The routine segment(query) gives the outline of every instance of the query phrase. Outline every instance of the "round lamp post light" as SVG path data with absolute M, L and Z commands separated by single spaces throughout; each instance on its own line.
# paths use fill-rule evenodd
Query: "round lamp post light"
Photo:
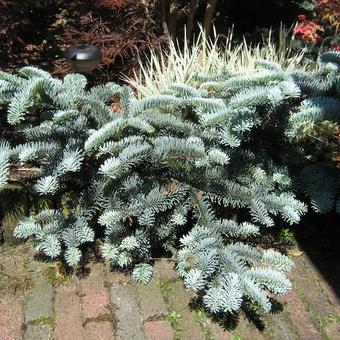
M 64 58 L 68 61 L 71 68 L 73 72 L 82 73 L 89 73 L 95 69 L 99 65 L 102 55 L 101 51 L 98 47 L 91 45 L 80 44 L 78 45 L 74 45 L 69 47 L 64 53 Z

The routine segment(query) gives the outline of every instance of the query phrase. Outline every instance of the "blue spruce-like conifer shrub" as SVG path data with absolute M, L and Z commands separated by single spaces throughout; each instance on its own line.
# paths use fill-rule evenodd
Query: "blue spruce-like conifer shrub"
M 190 84 L 176 84 L 163 93 L 138 100 L 129 87 L 108 83 L 90 88 L 85 77 L 79 74 L 71 74 L 60 80 L 37 68 L 24 67 L 15 74 L 0 72 L 0 101 L 7 123 L 16 132 L 14 138 L 0 139 L 0 187 L 3 194 L 10 189 L 11 173 L 23 164 L 36 166 L 35 178 L 26 181 L 36 199 L 53 201 L 53 205 L 43 205 L 21 220 L 15 229 L 15 237 L 31 238 L 36 249 L 53 259 L 63 257 L 70 266 L 77 266 L 87 245 L 98 241 L 104 259 L 114 267 L 131 269 L 135 282 L 146 283 L 152 278 L 152 254 L 156 248 L 172 254 L 185 286 L 197 292 L 208 310 L 213 313 L 233 313 L 239 310 L 245 298 L 270 313 L 271 303 L 267 293 L 284 294 L 291 290 L 291 283 L 284 273 L 294 266 L 290 258 L 274 250 L 265 250 L 255 243 L 262 231 L 278 223 L 297 224 L 309 205 L 317 212 L 325 213 L 335 209 L 340 213 L 340 180 L 331 158 L 317 156 L 312 141 L 323 127 L 337 127 L 340 115 L 340 53 L 328 52 L 319 57 L 319 68 L 314 71 L 288 71 L 274 64 L 259 60 L 257 73 L 232 75 L 224 71 L 211 75 L 196 75 Z M 295 197 L 299 191 L 300 198 L 306 197 L 306 203 Z M 34 123 L 29 117 L 39 117 Z

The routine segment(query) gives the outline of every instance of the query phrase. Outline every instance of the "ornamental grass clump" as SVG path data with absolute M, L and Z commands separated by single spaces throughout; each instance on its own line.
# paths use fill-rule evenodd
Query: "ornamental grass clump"
M 251 74 L 257 71 L 256 63 L 260 59 L 264 59 L 270 62 L 276 63 L 287 69 L 292 69 L 296 67 L 302 67 L 302 63 L 305 52 L 302 48 L 298 53 L 293 47 L 294 40 L 289 37 L 290 31 L 282 26 L 278 33 L 277 42 L 274 42 L 272 31 L 269 31 L 268 37 L 263 37 L 262 43 L 255 45 L 249 45 L 246 40 L 236 43 L 233 36 L 233 29 L 229 30 L 223 40 L 217 35 L 215 29 L 212 38 L 207 37 L 202 27 L 197 38 L 191 44 L 186 38 L 185 34 L 182 48 L 177 41 L 170 41 L 169 46 L 167 50 L 162 49 L 159 51 L 151 50 L 149 54 L 138 58 L 138 72 L 134 72 L 134 77 L 122 77 L 131 87 L 135 89 L 139 98 L 157 94 L 178 83 L 185 84 L 190 84 L 196 74 L 214 75 L 224 69 L 231 74 Z
M 187 84 L 174 84 L 160 94 L 138 100 L 129 87 L 109 83 L 89 88 L 84 75 L 69 74 L 62 80 L 54 79 L 46 72 L 28 67 L 21 69 L 17 75 L 0 72 L 0 100 L 7 109 L 7 122 L 21 135 L 17 142 L 1 141 L 0 183 L 4 191 L 10 182 L 11 174 L 21 164 L 33 164 L 38 168 L 32 186 L 37 195 L 51 199 L 54 205 L 39 210 L 23 219 L 14 230 L 18 238 L 32 238 L 37 249 L 51 258 L 64 258 L 70 266 L 77 266 L 87 245 L 95 241 L 101 245 L 102 256 L 114 267 L 131 269 L 136 282 L 147 283 L 152 275 L 152 259 L 159 250 L 172 254 L 185 286 L 199 293 L 207 309 L 213 313 L 233 313 L 240 309 L 244 299 L 250 300 L 268 313 L 272 308 L 268 293 L 283 294 L 291 290 L 291 283 L 284 273 L 292 268 L 293 263 L 288 257 L 273 250 L 263 250 L 255 241 L 262 231 L 281 223 L 297 224 L 308 206 L 296 197 L 289 164 L 291 156 L 297 154 L 298 147 L 293 139 L 295 119 L 303 116 L 305 120 L 328 119 L 320 110 L 308 115 L 300 114 L 302 100 L 311 93 L 310 73 L 287 71 L 277 64 L 260 60 L 255 73 L 232 75 L 223 71 L 213 74 L 198 74 Z M 338 72 L 337 54 L 319 59 L 326 65 L 321 72 Z M 38 118 L 32 123 L 31 114 Z M 67 210 L 63 205 L 67 197 Z

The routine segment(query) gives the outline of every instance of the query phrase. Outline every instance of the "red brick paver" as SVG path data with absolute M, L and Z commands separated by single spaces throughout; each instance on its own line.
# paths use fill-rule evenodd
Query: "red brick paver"
M 170 261 L 166 259 L 160 259 L 154 262 L 154 274 L 155 278 L 166 278 L 172 280 L 176 280 L 180 279 L 175 269 L 173 262 Z
M 83 340 L 84 336 L 84 332 L 82 324 L 82 320 L 80 299 L 78 295 L 76 287 L 69 286 L 71 287 L 60 287 L 57 291 L 55 299 L 56 327 L 56 336 L 57 340 Z
M 96 318 L 102 315 L 109 313 L 110 311 L 108 296 L 106 289 L 103 289 L 99 291 L 93 290 L 88 290 L 81 292 L 85 294 L 82 298 L 82 303 L 83 317 L 86 321 L 86 319 Z
M 115 285 L 125 284 L 132 283 L 132 279 L 130 274 L 126 273 L 119 272 L 112 270 L 111 269 L 109 266 L 106 266 L 106 278 L 105 285 L 109 287 Z
M 149 284 L 145 285 L 139 284 L 141 285 L 136 285 L 137 293 L 138 291 L 140 309 L 141 311 L 141 316 L 144 321 L 155 320 L 163 318 L 167 315 L 167 307 L 165 303 L 161 294 L 158 281 L 154 278 Z
M 322 319 L 326 318 L 334 313 L 334 308 L 329 302 L 327 298 L 323 293 L 321 288 L 316 278 L 310 268 L 306 266 L 306 263 L 303 257 L 295 259 L 295 266 L 292 271 L 289 275 L 292 280 L 293 285 L 294 289 L 302 300 L 304 304 L 305 309 L 309 312 L 310 315 L 315 315 L 318 319 Z
M 193 296 L 192 292 L 184 289 L 182 282 L 176 282 L 171 284 L 171 288 L 169 296 L 169 306 L 171 311 L 175 311 L 181 316 L 178 320 L 178 324 L 180 331 L 180 339 L 203 339 L 202 331 L 200 326 L 195 322 L 193 313 L 190 311 L 189 304 L 190 301 Z
M 22 312 L 22 304 L 17 298 L 13 297 L 6 298 L 0 298 L 0 340 L 17 340 L 22 339 L 22 325 L 23 321 Z
M 98 322 L 88 322 L 85 326 L 85 327 L 84 334 L 85 332 L 84 340 L 115 340 L 112 327 L 111 322 L 107 321 L 100 322 L 96 321 Z
M 146 337 L 149 340 L 171 340 L 174 338 L 174 334 L 169 322 L 165 321 L 149 321 L 144 323 L 144 329 Z
M 319 340 L 322 338 L 320 333 L 312 321 L 309 314 L 305 309 L 303 303 L 298 296 L 296 291 L 293 289 L 289 294 L 281 298 L 284 303 L 284 310 L 289 314 L 292 321 L 299 335 L 299 339 L 304 340 Z
M 336 340 L 340 339 L 340 324 L 338 323 L 329 323 L 325 328 L 324 333 L 325 333 L 327 337 L 326 339 L 332 339 Z
M 109 301 L 107 288 L 105 287 L 106 277 L 105 268 L 103 264 L 99 263 L 94 263 L 90 268 L 90 272 L 89 276 L 85 279 L 80 280 L 81 294 L 82 309 L 84 321 L 88 319 L 96 318 L 100 316 L 105 314 L 110 313 Z
M 232 338 L 232 337 L 231 333 L 226 330 L 225 330 L 218 324 L 210 320 L 208 320 L 208 326 L 212 334 L 214 340 L 231 340 Z

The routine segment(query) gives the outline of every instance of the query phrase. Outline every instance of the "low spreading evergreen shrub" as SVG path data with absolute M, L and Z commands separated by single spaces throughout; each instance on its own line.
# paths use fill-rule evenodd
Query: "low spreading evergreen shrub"
M 312 130 L 320 121 L 338 118 L 335 111 L 339 106 L 339 53 L 320 56 L 320 70 L 312 74 L 304 71 L 286 71 L 276 64 L 264 61 L 258 62 L 258 71 L 252 75 L 230 75 L 226 69 L 212 76 L 197 73 L 190 84 L 175 84 L 161 94 L 137 100 L 130 88 L 111 83 L 88 88 L 85 76 L 69 74 L 62 80 L 55 79 L 42 70 L 28 67 L 21 69 L 17 75 L 0 72 L 0 101 L 7 106 L 7 121 L 21 135 L 17 142 L 0 141 L 0 186 L 5 189 L 10 181 L 12 171 L 24 164 L 34 165 L 37 169 L 34 189 L 36 193 L 53 201 L 53 209 L 42 209 L 22 220 L 14 231 L 18 238 L 32 238 L 37 249 L 52 258 L 64 257 L 70 266 L 78 265 L 85 245 L 97 239 L 101 242 L 102 256 L 114 267 L 131 268 L 136 282 L 147 283 L 152 275 L 151 260 L 155 252 L 162 249 L 173 254 L 185 286 L 200 293 L 205 305 L 212 313 L 236 312 L 244 299 L 250 300 L 269 313 L 272 306 L 267 293 L 284 294 L 292 287 L 284 272 L 291 269 L 293 263 L 289 258 L 273 250 L 262 250 L 254 239 L 263 230 L 281 222 L 289 224 L 298 223 L 307 206 L 295 196 L 292 169 L 297 169 L 307 155 L 296 139 L 301 128 L 308 125 Z M 313 183 L 313 172 L 307 169 L 303 179 Z M 312 197 L 314 207 L 321 202 Z
M 299 156 L 299 162 L 297 168 L 299 172 L 296 179 L 299 189 L 309 197 L 312 209 L 319 213 L 328 213 L 335 209 L 340 214 L 340 189 L 339 152 L 340 93 L 340 52 L 329 51 L 322 54 L 318 60 L 318 69 L 312 72 L 302 71 L 291 71 L 291 76 L 301 89 L 303 99 L 298 107 L 293 109 L 289 119 L 289 124 L 286 133 L 290 141 L 296 145 Z

